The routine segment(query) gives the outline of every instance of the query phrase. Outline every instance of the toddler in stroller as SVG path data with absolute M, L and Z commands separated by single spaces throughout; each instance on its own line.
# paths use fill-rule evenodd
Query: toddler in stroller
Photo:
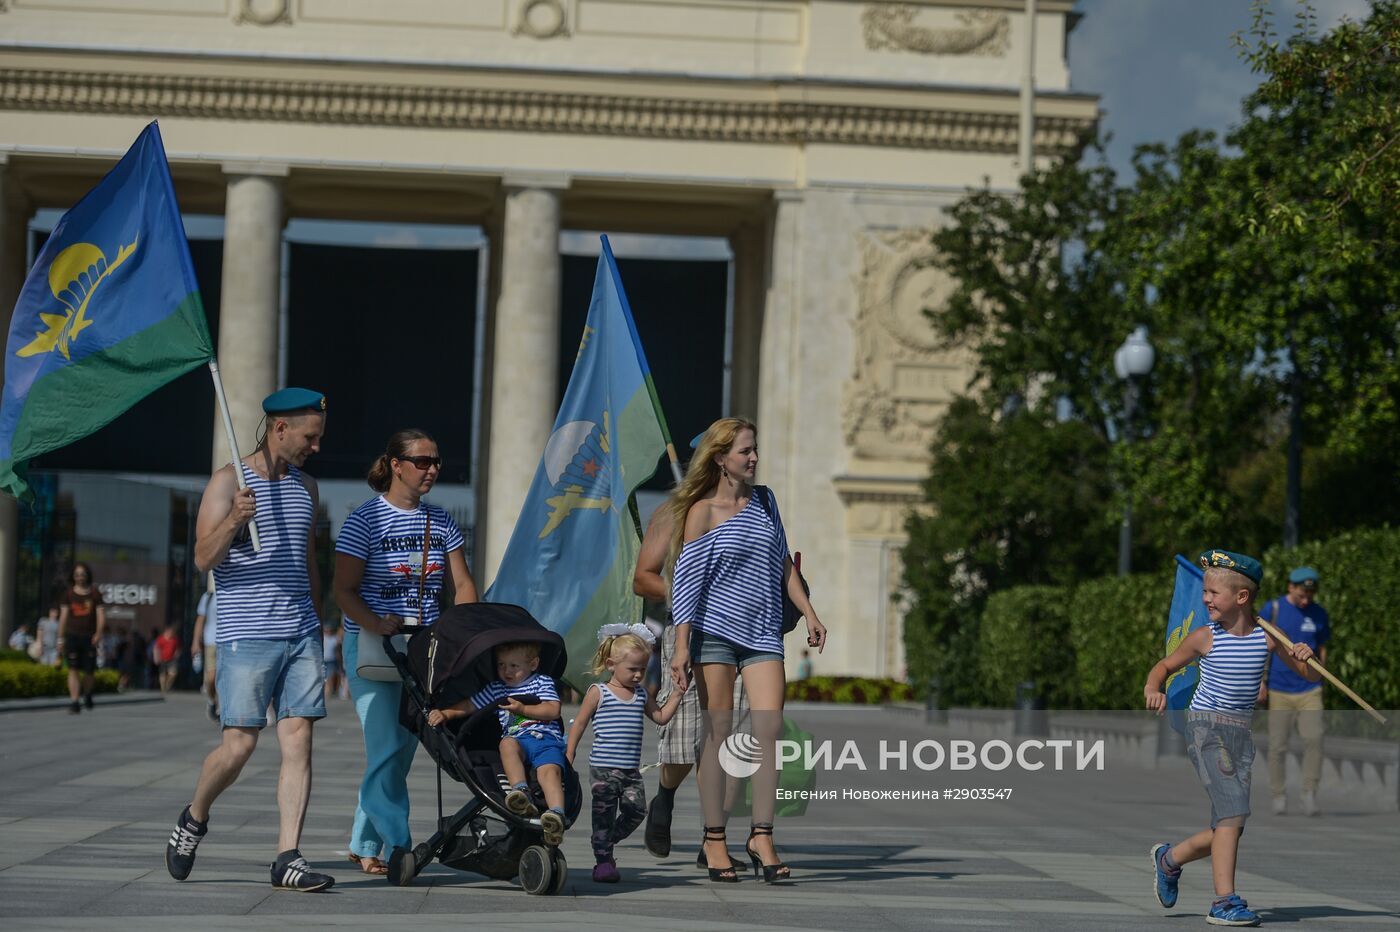
M 440 778 L 438 831 L 411 851 L 396 849 L 390 857 L 390 881 L 404 886 L 434 859 L 450 867 L 499 879 L 518 878 L 526 891 L 533 894 L 561 892 L 568 867 L 557 843 L 581 810 L 582 796 L 577 775 L 565 759 L 560 704 L 554 678 L 563 673 L 567 659 L 562 638 L 539 624 L 523 609 L 513 605 L 474 603 L 449 608 L 433 627 L 412 633 L 405 653 L 389 652 L 406 685 L 399 718 L 437 761 L 440 772 L 467 785 L 474 798 L 454 815 L 443 817 Z

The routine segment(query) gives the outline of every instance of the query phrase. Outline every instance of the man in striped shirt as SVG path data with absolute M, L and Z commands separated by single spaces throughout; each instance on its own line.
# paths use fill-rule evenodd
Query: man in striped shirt
M 307 892 L 329 889 L 335 880 L 313 870 L 297 850 L 311 786 L 312 724 L 325 715 L 319 603 L 321 587 L 316 567 L 314 531 L 318 493 L 315 481 L 300 470 L 307 457 L 318 451 L 326 423 L 324 395 L 291 387 L 264 398 L 264 433 L 252 455 L 216 471 L 205 489 L 197 521 L 195 559 L 200 571 L 214 571 L 219 612 L 217 639 L 217 692 L 221 701 L 222 743 L 207 756 L 192 800 L 180 816 L 166 848 L 167 868 L 174 879 L 184 880 L 192 869 L 196 848 L 206 833 L 211 804 L 236 780 L 255 749 L 270 704 L 274 709 L 282 762 L 278 785 L 280 820 L 279 853 L 270 868 L 273 888 Z M 248 526 L 255 519 L 261 549 L 253 548 Z M 247 487 L 239 487 L 239 470 Z

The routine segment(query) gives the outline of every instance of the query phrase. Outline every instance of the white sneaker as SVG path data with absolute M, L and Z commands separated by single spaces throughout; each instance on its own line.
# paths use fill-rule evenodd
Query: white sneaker
M 1287 811 L 1287 802 L 1285 796 L 1275 796 L 1272 800 L 1272 810 L 1275 815 L 1285 815 Z
M 1315 791 L 1303 791 L 1302 798 L 1304 814 L 1309 817 L 1318 815 L 1319 811 L 1316 801 L 1316 796 Z

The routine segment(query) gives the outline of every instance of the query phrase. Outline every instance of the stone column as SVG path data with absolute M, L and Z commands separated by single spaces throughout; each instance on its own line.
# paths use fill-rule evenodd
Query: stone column
M 0 332 L 8 335 L 13 309 L 21 289 L 26 271 L 27 249 L 27 225 L 33 206 L 19 188 L 13 169 L 7 162 L 5 154 L 0 153 L 0 324 L 4 324 Z M 0 634 L 5 644 L 15 625 L 16 574 L 18 535 L 18 509 L 16 500 L 6 493 L 0 493 Z M 5 358 L 0 354 L 0 381 L 3 381 Z
M 560 193 L 567 185 L 566 177 L 505 178 L 503 233 L 496 246 L 500 251 L 499 292 L 494 311 L 490 391 L 489 438 L 487 452 L 487 490 L 484 515 L 478 513 L 478 538 L 484 545 L 484 586 L 494 579 L 550 433 L 557 412 L 561 261 L 559 255 Z
M 765 216 L 743 224 L 730 238 L 734 259 L 734 304 L 730 393 L 730 409 L 723 414 L 749 418 L 757 418 L 759 393 L 760 353 L 769 268 L 766 246 L 769 233 L 769 218 Z
M 785 490 L 795 489 L 799 433 L 800 351 L 800 312 L 802 301 L 802 222 L 803 202 L 801 191 L 775 191 L 768 278 L 759 351 L 759 388 L 757 418 L 760 452 L 760 482 Z
M 281 249 L 282 231 L 285 219 L 283 190 L 287 169 L 259 167 L 256 173 L 245 166 L 226 165 L 227 187 L 220 318 L 217 355 L 241 456 L 254 449 L 263 398 L 277 389 Z M 215 470 L 232 461 L 220 415 L 216 409 L 212 465 Z

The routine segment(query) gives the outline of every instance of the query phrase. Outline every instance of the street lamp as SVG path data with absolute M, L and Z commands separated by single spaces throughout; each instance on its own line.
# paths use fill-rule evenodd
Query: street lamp
M 1139 381 L 1150 373 L 1155 361 L 1155 352 L 1149 340 L 1147 326 L 1138 326 L 1114 353 L 1114 365 L 1116 374 L 1125 384 L 1125 413 L 1122 428 L 1119 433 L 1121 442 L 1130 442 L 1139 404 L 1140 387 Z M 1128 575 L 1131 571 L 1132 516 L 1131 490 L 1127 488 L 1120 528 L 1118 569 L 1119 575 Z

